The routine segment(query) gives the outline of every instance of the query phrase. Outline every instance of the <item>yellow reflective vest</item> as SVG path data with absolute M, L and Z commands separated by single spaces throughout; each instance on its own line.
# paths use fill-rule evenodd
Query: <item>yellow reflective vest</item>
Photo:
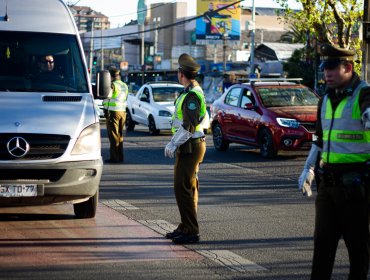
M 111 98 L 103 100 L 103 105 L 104 109 L 111 111 L 126 111 L 126 103 L 128 95 L 128 88 L 126 84 L 120 80 L 116 80 L 112 82 L 113 86 L 113 90 Z
M 186 96 L 191 92 L 196 94 L 196 95 L 200 101 L 201 108 L 200 109 L 200 118 L 203 119 L 206 113 L 206 104 L 205 100 L 204 95 L 203 93 L 193 89 L 188 92 L 184 93 L 183 93 L 178 97 L 175 103 L 175 111 L 172 117 L 172 128 L 171 126 L 172 133 L 175 133 L 183 122 L 183 115 L 182 106 Z M 202 124 L 198 124 L 195 128 L 196 133 L 197 132 L 203 132 L 203 128 Z
M 366 130 L 361 122 L 361 113 L 359 103 L 359 97 L 362 88 L 368 86 L 366 82 L 362 81 L 357 87 L 351 96 L 346 96 L 339 104 L 335 110 L 333 110 L 331 101 L 326 94 L 323 100 L 321 114 L 321 119 L 323 131 L 323 149 L 322 158 L 324 162 L 329 164 L 346 163 L 363 163 L 370 159 L 370 130 Z

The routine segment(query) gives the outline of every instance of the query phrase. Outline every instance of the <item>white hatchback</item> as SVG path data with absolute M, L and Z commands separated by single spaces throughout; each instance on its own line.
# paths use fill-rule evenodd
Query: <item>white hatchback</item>
M 181 84 L 174 82 L 149 82 L 142 86 L 135 95 L 129 95 L 127 103 L 126 129 L 129 131 L 133 131 L 136 124 L 140 124 L 148 126 L 150 135 L 158 135 L 161 130 L 170 130 L 171 128 L 172 116 L 175 109 L 174 103 L 177 97 L 184 88 Z M 203 122 L 205 131 L 208 131 L 210 124 L 208 113 Z

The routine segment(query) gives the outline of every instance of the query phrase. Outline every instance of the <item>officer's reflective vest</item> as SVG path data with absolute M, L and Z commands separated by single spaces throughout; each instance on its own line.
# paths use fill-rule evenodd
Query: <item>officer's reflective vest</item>
M 203 119 L 206 113 L 206 104 L 204 96 L 204 94 L 193 89 L 186 93 L 182 93 L 177 99 L 175 103 L 175 111 L 172 117 L 172 125 L 171 127 L 172 133 L 175 133 L 183 122 L 183 115 L 182 106 L 186 96 L 191 92 L 196 94 L 196 95 L 200 101 L 201 108 L 200 109 L 200 121 Z M 203 134 L 203 126 L 202 124 L 198 124 L 195 128 L 195 132 L 202 132 Z
M 360 92 L 362 88 L 368 86 L 366 82 L 362 81 L 357 87 L 352 96 L 347 96 L 342 100 L 334 111 L 333 110 L 331 101 L 326 94 L 323 100 L 321 115 L 321 119 L 323 131 L 323 149 L 322 158 L 325 163 L 361 163 L 367 161 L 370 157 L 370 130 L 366 130 L 361 122 L 361 113 L 359 103 Z
M 113 83 L 114 87 L 111 98 L 107 99 L 106 98 L 103 102 L 104 109 L 111 111 L 126 111 L 126 103 L 128 95 L 128 89 L 127 85 L 120 80 L 114 80 Z

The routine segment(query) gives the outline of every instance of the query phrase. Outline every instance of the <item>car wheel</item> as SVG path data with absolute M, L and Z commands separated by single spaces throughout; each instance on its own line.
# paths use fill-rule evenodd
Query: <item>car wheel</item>
M 132 119 L 131 115 L 129 111 L 127 111 L 126 114 L 126 118 L 125 122 L 126 130 L 129 131 L 133 131 L 135 127 L 135 123 Z
M 156 129 L 156 126 L 155 121 L 153 117 L 154 116 L 149 116 L 148 123 L 149 130 L 149 134 L 153 136 L 155 135 L 159 135 L 160 130 Z
M 73 205 L 74 209 L 75 217 L 79 219 L 82 219 L 91 218 L 95 217 L 98 204 L 98 190 L 97 193 L 86 201 L 79 203 L 77 203 Z
M 212 128 L 213 136 L 213 141 L 215 149 L 219 151 L 223 151 L 227 150 L 229 146 L 229 142 L 225 140 L 221 126 L 218 124 L 217 123 L 213 129 Z
M 259 139 L 260 153 L 263 158 L 272 158 L 277 155 L 277 150 L 274 148 L 273 139 L 271 132 L 268 129 L 264 128 L 266 129 L 262 129 L 259 136 Z

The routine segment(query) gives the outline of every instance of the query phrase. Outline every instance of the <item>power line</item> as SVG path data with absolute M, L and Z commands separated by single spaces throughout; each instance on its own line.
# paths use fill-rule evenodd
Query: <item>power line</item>
M 179 25 L 181 25 L 203 17 L 210 13 L 210 12 L 206 11 L 204 14 L 197 16 L 192 17 L 178 22 L 166 25 L 160 26 L 155 28 L 147 29 L 142 31 L 138 31 L 127 33 L 118 34 L 114 35 L 96 36 L 82 37 L 88 39 L 94 38 L 92 39 L 111 38 L 120 37 L 132 35 L 137 35 L 142 33 L 151 32 L 153 31 L 165 29 Z M 237 1 L 220 8 L 213 11 L 211 13 L 215 13 L 226 9 L 245 0 L 239 0 Z
M 142 12 L 153 10 L 162 6 L 175 3 L 178 1 L 176 0 L 172 1 L 174 2 L 163 3 L 158 5 L 151 8 L 143 9 L 145 10 L 139 10 Z M 110 18 L 113 17 L 120 17 L 136 14 L 136 12 L 131 12 L 133 13 L 122 14 L 124 15 L 119 15 L 109 16 Z M 153 5 L 155 5 L 154 3 Z

